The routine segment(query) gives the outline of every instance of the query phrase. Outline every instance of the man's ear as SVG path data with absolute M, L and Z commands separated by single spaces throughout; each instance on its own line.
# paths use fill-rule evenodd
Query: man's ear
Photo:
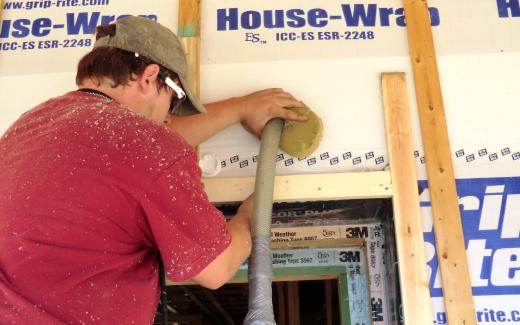
M 159 65 L 155 64 L 150 64 L 144 69 L 142 73 L 138 78 L 138 82 L 140 87 L 143 91 L 147 92 L 151 89 L 157 89 L 156 84 L 159 77 L 159 69 L 160 71 Z

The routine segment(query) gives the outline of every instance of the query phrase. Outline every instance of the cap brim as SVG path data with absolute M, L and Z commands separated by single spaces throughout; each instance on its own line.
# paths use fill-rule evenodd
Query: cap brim
M 189 85 L 190 85 L 189 81 L 185 78 L 179 76 L 180 81 L 183 89 L 187 95 L 187 99 L 179 108 L 175 110 L 174 115 L 187 116 L 199 113 L 207 113 L 206 108 L 202 104 Z

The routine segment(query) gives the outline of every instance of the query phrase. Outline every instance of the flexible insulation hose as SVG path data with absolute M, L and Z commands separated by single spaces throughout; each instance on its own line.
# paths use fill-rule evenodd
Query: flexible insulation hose
M 265 127 L 262 134 L 255 186 L 255 198 L 253 206 L 252 227 L 252 252 L 248 269 L 249 289 L 249 309 L 244 322 L 245 325 L 276 325 L 273 312 L 272 295 L 272 267 L 271 244 L 271 220 L 273 200 L 275 170 L 280 138 L 284 123 L 282 119 L 276 118 L 268 122 Z

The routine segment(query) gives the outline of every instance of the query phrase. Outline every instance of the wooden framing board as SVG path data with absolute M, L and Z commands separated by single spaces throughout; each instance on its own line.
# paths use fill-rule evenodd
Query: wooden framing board
M 404 319 L 406 324 L 433 324 L 429 287 L 429 277 L 427 273 L 424 249 L 424 241 L 419 202 L 419 196 L 413 151 L 412 134 L 405 77 L 404 73 L 382 73 L 381 79 L 387 141 L 393 192 L 393 204 L 396 239 Z
M 186 53 L 188 66 L 188 72 L 190 87 L 195 92 L 195 96 L 200 97 L 200 0 L 179 0 L 178 29 L 178 35 Z
M 445 307 L 449 324 L 476 324 L 476 317 L 472 294 L 457 194 L 452 163 L 441 89 L 427 3 L 425 0 L 404 0 L 404 5 L 410 54 L 414 75 L 417 100 L 424 148 L 433 216 L 437 253 L 441 274 Z
M 2 0 L 0 0 L 0 21 L 2 21 L 3 17 L 3 13 L 4 1 Z
M 299 281 L 287 282 L 288 292 L 288 325 L 300 325 L 300 320 L 299 285 Z
M 392 194 L 391 177 L 389 172 L 385 171 L 378 171 L 374 172 L 344 173 L 315 174 L 275 176 L 274 202 L 333 200 L 344 199 L 390 198 Z M 210 178 L 202 179 L 210 201 L 214 203 L 235 203 L 240 202 L 247 198 L 254 190 L 255 177 L 245 177 L 241 178 Z
M 178 25 L 179 27 L 177 32 L 179 37 L 200 37 L 200 0 L 179 0 L 179 6 Z
M 287 325 L 286 309 L 286 305 L 285 300 L 286 300 L 285 293 L 285 286 L 283 282 L 277 282 L 276 284 L 278 299 L 278 325 Z
M 324 285 L 326 313 L 326 319 L 327 325 L 333 325 L 333 313 L 332 308 L 333 310 L 332 303 L 332 281 L 330 280 L 324 280 Z

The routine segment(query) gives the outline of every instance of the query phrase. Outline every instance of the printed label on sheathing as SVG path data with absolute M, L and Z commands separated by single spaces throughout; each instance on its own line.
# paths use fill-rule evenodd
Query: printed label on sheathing
M 0 76 L 17 75 L 32 73 L 54 73 L 66 71 L 74 71 L 77 63 L 81 56 L 92 48 L 94 41 L 93 35 L 97 26 L 109 24 L 130 15 L 141 16 L 162 23 L 175 30 L 176 7 L 172 3 L 156 0 L 147 1 L 87 0 L 47 0 L 19 1 L 3 1 L 3 13 L 0 23 Z
M 235 0 L 203 1 L 203 36 L 201 62 L 222 63 L 327 58 L 364 57 L 385 57 L 408 54 L 403 3 L 397 0 L 372 3 L 356 0 L 335 1 L 331 0 L 317 2 L 309 0 L 287 0 L 282 2 L 273 0 L 239 1 Z M 178 1 L 98 0 L 9 0 L 3 2 L 3 15 L 0 27 L 0 51 L 11 64 L 19 56 L 26 58 L 36 55 L 39 62 L 50 53 L 62 57 L 92 47 L 92 34 L 96 26 L 110 23 L 128 15 L 141 15 L 161 22 L 176 31 Z M 436 37 L 436 46 L 438 54 L 484 53 L 520 52 L 520 44 L 514 41 L 520 37 L 519 19 L 519 0 L 474 1 L 470 0 L 449 1 L 431 0 L 428 9 L 431 26 Z M 2 71 L 2 75 L 34 73 L 35 69 L 39 72 L 68 71 L 56 64 L 48 68 L 36 65 Z
M 299 158 L 293 157 L 282 151 L 278 151 L 276 165 L 277 175 L 282 174 L 292 174 L 300 172 L 305 173 L 305 172 L 325 170 L 329 172 L 348 170 L 352 171 L 375 170 L 382 170 L 388 165 L 385 150 L 381 148 L 377 149 L 369 148 L 362 150 L 354 150 L 350 149 L 340 150 L 321 150 L 319 147 L 311 156 Z M 253 176 L 256 170 L 259 159 L 258 151 L 226 152 L 222 151 L 216 152 L 211 150 L 211 148 L 201 148 L 201 154 L 213 154 L 221 163 L 221 170 L 217 177 Z
M 367 247 L 368 278 L 371 301 L 371 312 L 373 324 L 386 324 L 385 321 L 389 318 L 388 300 L 386 296 L 387 291 L 385 277 L 384 252 L 384 234 L 381 225 L 377 224 L 360 224 L 329 226 L 289 227 L 291 224 L 284 224 L 282 228 L 278 225 L 272 228 L 272 242 L 289 241 L 312 240 L 339 238 L 361 238 L 365 239 Z M 340 261 L 345 262 L 354 262 L 359 260 L 360 256 L 348 251 L 344 251 L 340 253 Z
M 511 325 L 520 323 L 520 303 L 517 295 L 502 295 L 498 296 L 474 296 L 473 299 L 475 305 L 477 322 L 482 325 L 495 324 L 504 324 Z M 447 317 L 444 307 L 443 301 L 441 297 L 432 298 L 433 311 L 434 309 L 433 320 L 433 324 L 448 324 Z
M 384 242 L 384 237 L 381 226 L 382 225 L 377 224 L 373 225 L 359 225 L 337 226 L 323 226 L 301 227 L 273 227 L 271 233 L 273 242 L 311 240 L 343 238 L 365 238 L 367 247 L 367 259 L 370 275 L 370 286 L 372 290 L 384 291 L 384 286 L 382 277 L 382 270 L 384 262 L 383 258 Z M 344 259 L 350 259 L 350 256 L 345 256 Z
M 520 177 L 499 178 L 461 179 L 456 181 L 467 256 L 473 292 L 473 296 L 490 295 L 503 295 L 520 294 Z M 431 204 L 428 197 L 427 183 L 423 180 L 419 185 L 425 189 L 421 196 L 421 208 L 424 219 L 424 235 L 426 242 L 428 265 L 430 273 L 430 289 L 432 296 L 437 297 L 442 296 L 442 292 L 439 269 L 435 249 L 435 241 L 431 216 Z
M 318 5 L 310 0 L 277 1 L 271 0 L 242 2 L 229 0 L 209 3 L 206 8 L 208 14 L 203 34 L 210 35 L 206 47 L 204 60 L 220 63 L 274 60 L 287 60 L 334 57 L 362 57 L 407 55 L 406 24 L 402 2 L 395 0 L 370 3 L 352 0 L 338 1 L 320 1 Z M 436 47 L 439 54 L 451 54 L 520 51 L 520 45 L 512 40 L 519 38 L 520 31 L 511 25 L 517 26 L 520 9 L 519 0 L 474 1 L 468 0 L 450 1 L 430 0 L 428 4 L 429 21 L 436 39 Z M 228 53 L 219 49 L 220 44 L 227 44 L 232 48 L 241 48 L 245 50 Z M 492 34 L 493 42 L 488 41 Z
M 469 271 L 476 311 L 476 317 L 479 324 L 519 324 L 520 318 L 520 177 L 502 177 L 500 178 L 486 178 L 458 179 L 456 182 Z M 435 324 L 447 324 L 447 319 L 443 304 L 442 285 L 435 247 L 435 237 L 433 231 L 432 214 L 427 181 L 421 181 L 420 186 L 424 190 L 420 196 L 424 235 L 426 243 L 427 261 L 428 270 L 430 275 L 430 290 L 432 298 L 434 312 L 433 317 Z
M 367 148 L 363 150 L 346 149 L 342 150 L 326 150 L 321 147 L 310 156 L 296 159 L 280 150 L 277 155 L 276 170 L 279 175 L 287 174 L 317 172 L 362 171 L 368 171 L 385 170 L 389 163 L 386 151 L 382 148 Z M 486 168 L 493 169 L 502 164 L 509 165 L 515 168 L 520 167 L 520 143 L 511 143 L 506 145 L 493 145 L 471 146 L 456 148 L 452 153 L 452 158 L 458 173 L 470 169 L 474 171 Z M 230 153 L 222 151 L 217 153 L 209 149 L 202 148 L 201 154 L 210 153 L 218 158 L 221 163 L 221 170 L 218 177 L 254 176 L 259 158 L 258 152 L 234 152 Z M 424 169 L 426 160 L 423 148 L 414 148 L 414 157 L 416 165 Z M 519 139 L 511 139 L 516 142 Z

